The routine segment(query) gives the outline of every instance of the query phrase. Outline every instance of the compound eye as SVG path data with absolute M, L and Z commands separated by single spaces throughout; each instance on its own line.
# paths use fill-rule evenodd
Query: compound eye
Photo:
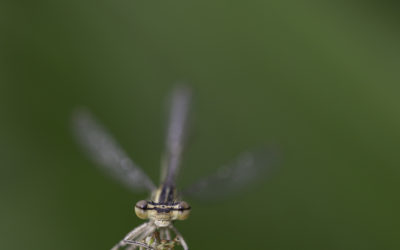
M 142 201 L 138 201 L 135 206 L 135 212 L 138 217 L 142 219 L 147 219 L 148 217 L 147 208 L 148 202 L 144 200 L 140 200 Z
M 189 204 L 187 202 L 183 201 L 181 201 L 178 206 L 178 214 L 177 219 L 179 220 L 183 220 L 187 219 L 190 213 L 191 208 Z

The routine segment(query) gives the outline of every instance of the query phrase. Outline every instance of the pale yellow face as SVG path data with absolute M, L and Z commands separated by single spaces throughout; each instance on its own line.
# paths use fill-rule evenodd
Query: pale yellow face
M 135 207 L 135 212 L 138 217 L 142 219 L 148 219 L 153 220 L 157 227 L 168 227 L 173 220 L 186 220 L 190 213 L 190 207 L 187 203 L 183 201 L 170 204 L 163 204 L 152 202 L 142 200 L 137 203 Z

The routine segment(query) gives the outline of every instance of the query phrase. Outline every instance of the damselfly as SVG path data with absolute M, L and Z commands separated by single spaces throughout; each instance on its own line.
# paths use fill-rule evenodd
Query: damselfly
M 181 194 L 176 191 L 176 182 L 187 132 L 188 114 L 192 94 L 189 88 L 181 86 L 174 89 L 172 93 L 165 152 L 162 159 L 161 174 L 161 183 L 158 189 L 151 180 L 126 154 L 115 141 L 93 117 L 88 111 L 81 110 L 74 115 L 74 131 L 79 142 L 91 158 L 100 166 L 133 191 L 147 190 L 152 193 L 150 199 L 137 202 L 135 206 L 135 213 L 139 218 L 149 220 L 128 233 L 123 239 L 112 248 L 114 250 L 125 247 L 129 249 L 141 248 L 152 249 L 174 249 L 175 245 L 180 245 L 186 250 L 188 246 L 183 237 L 173 224 L 174 220 L 185 220 L 189 215 L 191 208 L 188 203 L 181 199 Z M 216 173 L 207 178 L 201 180 L 185 190 L 182 194 L 199 198 L 210 198 L 229 193 L 238 189 L 255 179 L 270 159 L 268 151 L 260 150 L 260 151 L 243 154 L 233 163 L 218 169 Z

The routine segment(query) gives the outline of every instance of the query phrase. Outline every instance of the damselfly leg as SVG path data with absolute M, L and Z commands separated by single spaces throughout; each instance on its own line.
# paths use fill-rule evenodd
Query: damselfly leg
M 139 246 L 143 247 L 146 244 L 140 241 L 147 236 L 148 230 L 155 226 L 150 222 L 146 222 L 139 226 L 134 229 L 130 232 L 118 243 L 112 248 L 112 250 L 116 250 L 127 245 L 127 244 Z

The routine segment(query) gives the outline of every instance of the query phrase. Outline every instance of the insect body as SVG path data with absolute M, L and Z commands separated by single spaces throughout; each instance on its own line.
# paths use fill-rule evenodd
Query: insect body
M 170 116 L 165 149 L 161 166 L 161 184 L 158 189 L 150 179 L 126 154 L 115 141 L 93 117 L 88 111 L 82 110 L 76 113 L 74 117 L 74 131 L 79 142 L 88 155 L 100 166 L 133 191 L 141 191 L 145 190 L 151 193 L 150 199 L 138 201 L 134 209 L 137 216 L 148 221 L 135 228 L 130 232 L 118 243 L 111 249 L 115 250 L 124 247 L 128 249 L 142 248 L 171 250 L 177 245 L 181 245 L 184 250 L 188 249 L 186 242 L 174 225 L 174 220 L 184 220 L 188 218 L 191 208 L 188 203 L 182 200 L 175 187 L 186 136 L 188 111 L 192 92 L 187 87 L 178 87 L 173 92 L 171 98 Z M 260 175 L 260 167 L 265 165 L 266 156 L 265 151 L 259 151 L 255 153 L 246 153 L 240 156 L 237 161 L 221 168 L 213 175 L 194 184 L 186 190 L 185 194 L 197 198 L 208 198 L 235 191 L 235 189 L 240 188 Z
M 74 127 L 79 142 L 91 157 L 95 161 L 101 166 L 124 183 L 134 191 L 142 189 L 146 189 L 152 193 L 151 199 L 147 201 L 143 200 L 136 203 L 135 208 L 135 212 L 138 217 L 142 219 L 148 219 L 149 221 L 132 230 L 128 235 L 112 249 L 116 249 L 129 245 L 133 248 L 137 247 L 165 249 L 173 249 L 176 243 L 181 244 L 184 249 L 189 249 L 182 236 L 173 225 L 173 220 L 183 220 L 187 218 L 190 212 L 190 206 L 184 201 L 180 200 L 175 185 L 180 163 L 186 133 L 186 129 L 188 110 L 191 94 L 190 89 L 183 87 L 179 87 L 172 92 L 169 125 L 167 133 L 166 147 L 162 169 L 161 185 L 157 190 L 152 181 L 142 171 L 123 151 L 116 143 L 112 137 L 103 129 L 87 111 L 83 111 L 77 112 L 74 118 Z M 172 240 L 170 230 L 176 235 L 176 239 Z

